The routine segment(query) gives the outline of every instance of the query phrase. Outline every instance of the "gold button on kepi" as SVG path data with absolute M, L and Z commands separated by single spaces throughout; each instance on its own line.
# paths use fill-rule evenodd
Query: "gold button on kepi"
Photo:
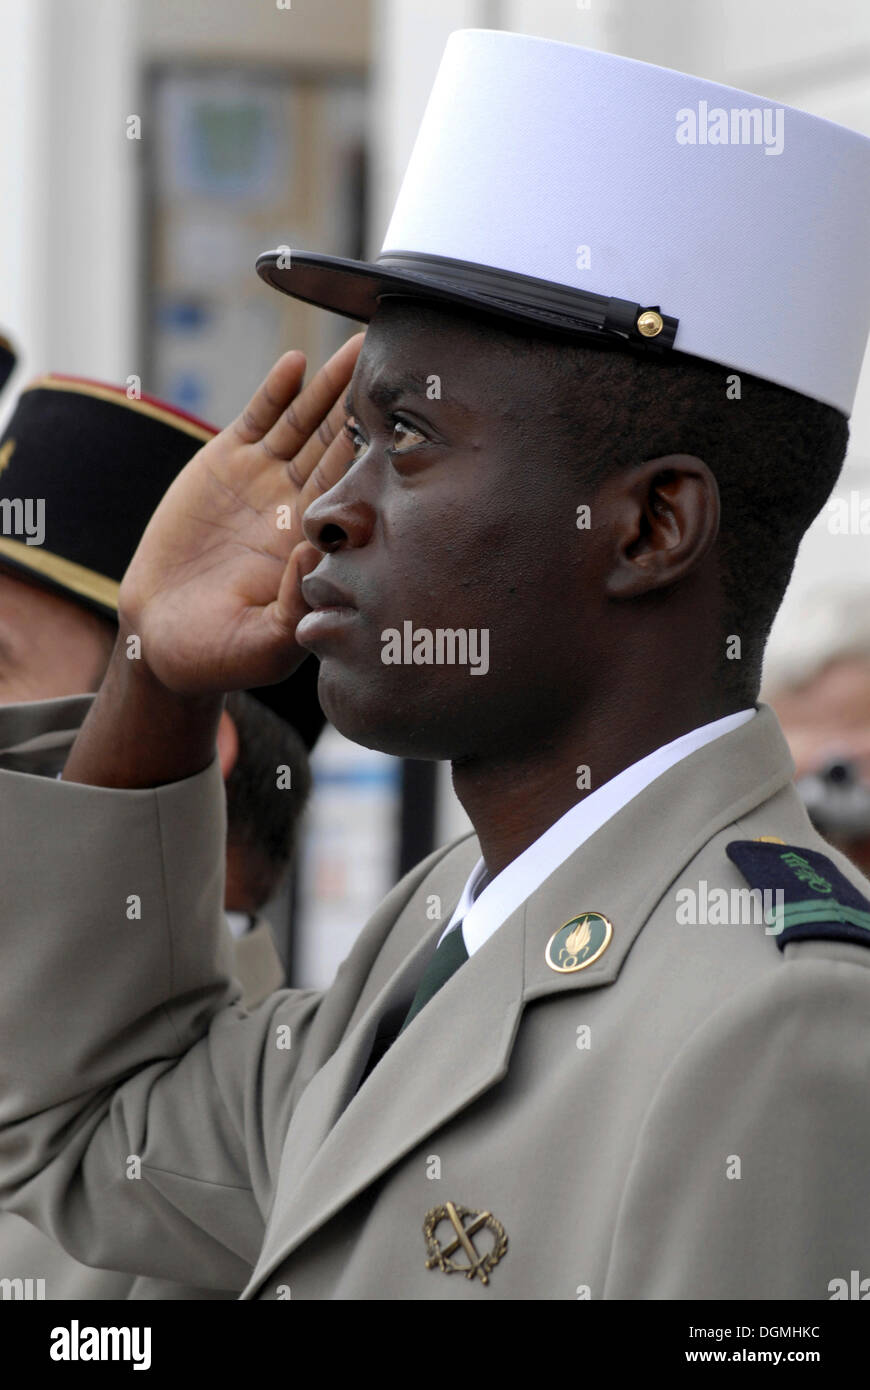
M 641 335 L 650 338 L 657 336 L 663 330 L 664 324 L 662 316 L 654 310 L 646 310 L 638 316 L 636 326 Z
M 573 973 L 585 968 L 600 958 L 611 941 L 613 930 L 611 922 L 601 913 L 590 911 L 573 918 L 558 929 L 549 940 L 545 954 L 546 962 L 551 969 L 559 973 Z

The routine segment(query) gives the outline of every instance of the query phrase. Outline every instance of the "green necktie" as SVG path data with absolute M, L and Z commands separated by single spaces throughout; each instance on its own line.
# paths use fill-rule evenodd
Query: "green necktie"
M 363 1084 L 398 1036 L 462 964 L 469 959 L 462 932 L 462 918 L 443 939 L 430 960 L 408 1011 L 398 1033 L 393 1033 L 391 1027 L 376 1034 L 359 1086 Z M 491 880 L 489 873 L 484 873 L 474 890 L 472 900 L 476 900 Z
M 468 957 L 465 947 L 460 924 L 449 932 L 431 958 L 409 1009 L 398 1033 L 389 1028 L 384 1032 L 379 1032 L 375 1038 L 359 1086 L 365 1081 L 402 1031 L 407 1027 L 411 1020 L 415 1016 Z
M 460 924 L 450 930 L 440 943 L 428 965 L 399 1032 L 403 1032 L 415 1016 L 434 996 L 463 963 L 469 959 Z

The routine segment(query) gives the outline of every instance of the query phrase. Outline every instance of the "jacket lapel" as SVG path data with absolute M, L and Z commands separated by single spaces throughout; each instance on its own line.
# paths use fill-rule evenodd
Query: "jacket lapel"
M 312 1079 L 297 1103 L 288 1133 L 281 1165 L 281 1185 L 296 1189 L 306 1169 L 325 1143 L 348 1104 L 352 1104 L 380 1022 L 394 1011 L 399 1012 L 404 1001 L 413 997 L 415 978 L 422 972 L 443 928 L 443 923 L 436 923 L 412 950 L 410 954 L 379 992 L 341 1044 Z
M 257 1268 L 242 1297 L 246 1299 L 286 1255 L 388 1167 L 504 1075 L 522 1005 L 523 958 L 522 933 L 498 933 L 451 978 L 436 997 L 440 1007 L 426 1006 L 387 1052 L 357 1092 L 356 1084 L 363 1071 L 381 1014 L 393 1003 L 409 1004 L 418 978 L 432 954 L 444 922 L 428 933 L 300 1099 L 289 1130 L 279 1177 L 279 1195 Z M 498 939 L 499 968 L 495 973 L 484 958 Z M 280 1211 L 284 1192 L 293 1194 Z
M 354 1095 L 380 1017 L 409 987 L 436 946 L 441 924 L 423 937 L 303 1094 L 288 1132 L 274 1212 L 258 1265 L 243 1297 L 249 1299 L 276 1266 L 336 1212 L 426 1138 L 504 1077 L 525 1002 L 547 994 L 596 988 L 613 983 L 634 940 L 672 880 L 716 832 L 788 784 L 794 768 L 774 713 L 763 705 L 751 721 L 691 755 L 657 779 L 590 838 L 520 906 L 423 1009 Z M 545 951 L 552 934 L 573 917 L 592 911 L 604 914 L 613 924 L 612 941 L 597 962 L 575 973 L 558 974 L 547 965 Z
M 420 978 L 442 932 L 459 899 L 469 872 L 480 855 L 475 837 L 468 837 L 458 844 L 425 878 L 427 894 L 418 889 L 390 926 L 384 925 L 386 937 L 373 959 L 369 956 L 357 973 L 356 1001 L 338 1010 L 339 1020 L 317 1044 L 325 1062 L 315 1071 L 296 1104 L 283 1148 L 281 1183 L 293 1191 L 347 1105 L 353 1100 L 379 1027 L 394 1021 L 397 1032 Z M 351 987 L 346 968 L 350 961 L 341 967 L 338 978 L 321 1006 L 321 1014 L 331 1001 L 330 996 L 342 991 L 347 995 Z M 434 879 L 443 908 L 437 921 L 426 917 L 427 901 Z M 360 991 L 358 981 L 360 974 L 366 979 L 365 987 Z

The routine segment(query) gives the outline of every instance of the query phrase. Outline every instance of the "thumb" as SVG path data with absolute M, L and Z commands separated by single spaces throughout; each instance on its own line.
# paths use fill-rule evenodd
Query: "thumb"
M 276 617 L 281 626 L 292 636 L 299 621 L 309 609 L 301 592 L 301 580 L 315 569 L 323 557 L 321 552 L 312 544 L 306 540 L 296 544 L 290 555 L 280 584 L 276 602 Z

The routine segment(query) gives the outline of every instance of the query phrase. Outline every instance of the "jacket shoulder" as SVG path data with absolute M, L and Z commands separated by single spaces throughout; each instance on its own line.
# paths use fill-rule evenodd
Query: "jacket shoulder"
M 870 1122 L 866 1102 L 870 1073 L 870 967 L 870 951 L 852 941 L 807 939 L 787 945 L 779 964 L 734 993 L 687 1038 L 655 1089 L 637 1138 L 618 1216 L 605 1289 L 605 1298 L 708 1299 L 826 1299 L 833 1281 L 865 1262 L 870 1229 L 865 1177 L 870 1163 Z
M 838 864 L 832 856 L 837 852 L 822 840 L 807 836 L 798 843 L 790 843 L 778 837 L 766 836 L 753 839 L 729 839 L 724 850 L 752 890 L 764 895 L 777 944 L 782 952 L 795 943 L 806 942 L 852 943 L 866 952 L 870 963 L 870 884 L 850 862 L 840 855 Z

